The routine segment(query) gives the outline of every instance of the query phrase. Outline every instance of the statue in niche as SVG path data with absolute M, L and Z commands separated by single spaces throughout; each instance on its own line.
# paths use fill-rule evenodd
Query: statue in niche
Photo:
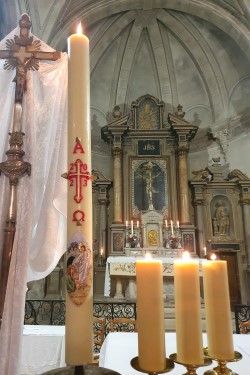
M 216 206 L 215 214 L 212 220 L 213 221 L 213 225 L 214 235 L 228 235 L 230 222 L 229 217 L 229 211 L 224 202 L 220 200 L 216 203 L 215 208 Z

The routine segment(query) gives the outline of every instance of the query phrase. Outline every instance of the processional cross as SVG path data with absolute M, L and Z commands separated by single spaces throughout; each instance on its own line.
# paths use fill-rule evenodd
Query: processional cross
M 6 50 L 0 50 L 0 59 L 6 59 L 4 66 L 4 70 L 16 70 L 16 74 L 13 82 L 16 82 L 12 132 L 9 133 L 10 137 L 9 141 L 10 147 L 6 152 L 7 158 L 5 162 L 0 163 L 0 170 L 9 180 L 10 189 L 8 209 L 5 228 L 4 229 L 4 238 L 2 256 L 2 263 L 0 273 L 0 329 L 2 321 L 6 291 L 7 287 L 12 250 L 16 227 L 17 205 L 17 187 L 19 178 L 26 174 L 30 175 L 31 171 L 31 164 L 22 160 L 25 153 L 22 149 L 24 133 L 21 131 L 22 103 L 23 96 L 27 88 L 26 74 L 28 70 L 39 70 L 39 60 L 56 60 L 61 57 L 59 51 L 48 52 L 40 51 L 41 44 L 39 40 L 33 40 L 33 36 L 29 35 L 31 24 L 30 18 L 27 14 L 23 14 L 19 22 L 20 30 L 20 35 L 6 41 Z

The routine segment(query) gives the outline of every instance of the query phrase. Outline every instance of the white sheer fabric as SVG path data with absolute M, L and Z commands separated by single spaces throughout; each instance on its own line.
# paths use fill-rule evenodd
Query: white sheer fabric
M 39 71 L 29 71 L 27 75 L 27 90 L 23 100 L 22 130 L 25 134 L 23 149 L 25 153 L 24 160 L 31 163 L 32 169 L 30 178 L 26 175 L 18 181 L 18 207 L 16 232 L 12 256 L 2 328 L 0 332 L 0 374 L 15 375 L 19 373 L 20 348 L 23 324 L 26 287 L 27 281 L 40 279 L 46 276 L 51 272 L 66 249 L 66 218 L 55 208 L 64 205 L 62 197 L 66 198 L 67 181 L 60 176 L 67 170 L 67 147 L 66 143 L 67 131 L 67 54 L 63 53 L 58 61 L 41 61 Z M 9 137 L 8 132 L 12 130 L 12 119 L 15 85 L 12 81 L 15 75 L 14 71 L 3 70 L 4 60 L 0 61 L 0 109 L 0 161 L 6 160 L 5 152 L 9 147 L 8 141 Z M 0 252 L 2 251 L 3 235 L 8 198 L 8 180 L 3 174 L 0 178 Z M 14 35 L 19 35 L 19 28 L 17 28 L 0 42 L 0 49 L 6 49 L 5 44 L 6 39 L 12 39 Z M 42 42 L 41 50 L 48 51 L 54 50 Z

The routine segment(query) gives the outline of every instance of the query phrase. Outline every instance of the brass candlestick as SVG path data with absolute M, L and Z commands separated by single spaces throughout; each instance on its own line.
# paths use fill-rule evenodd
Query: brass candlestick
M 196 370 L 197 368 L 210 365 L 212 362 L 211 358 L 204 356 L 204 363 L 202 364 L 196 365 L 198 364 L 185 364 L 179 361 L 176 353 L 174 353 L 170 355 L 170 359 L 174 361 L 176 363 L 184 366 L 185 368 L 186 366 L 187 372 L 183 375 L 197 375 Z
M 217 363 L 218 361 L 218 366 L 212 369 L 205 372 L 204 375 L 239 375 L 227 367 L 227 363 L 230 362 L 234 362 L 238 361 L 242 359 L 242 356 L 240 352 L 234 351 L 234 357 L 233 359 L 225 360 L 215 359 L 217 358 L 212 358 L 213 361 L 214 359 Z
M 171 359 L 167 358 L 166 359 L 166 368 L 161 371 L 153 372 L 155 371 L 148 371 L 144 370 L 139 367 L 139 359 L 138 357 L 134 357 L 131 361 L 130 363 L 132 367 L 136 370 L 144 373 L 148 373 L 150 375 L 155 375 L 168 372 L 171 371 L 174 367 L 175 366 L 173 361 Z

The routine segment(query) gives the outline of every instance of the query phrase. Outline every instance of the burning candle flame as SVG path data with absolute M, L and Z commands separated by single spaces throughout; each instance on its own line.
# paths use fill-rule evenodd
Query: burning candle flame
M 77 34 L 82 34 L 82 29 L 81 22 L 80 22 L 77 28 Z
M 150 253 L 146 253 L 145 256 L 146 259 L 148 260 L 152 259 L 152 257 Z
M 216 260 L 216 255 L 213 253 L 211 256 L 211 260 L 213 261 Z
M 190 259 L 190 255 L 188 251 L 184 251 L 182 257 L 183 259 L 188 260 Z

